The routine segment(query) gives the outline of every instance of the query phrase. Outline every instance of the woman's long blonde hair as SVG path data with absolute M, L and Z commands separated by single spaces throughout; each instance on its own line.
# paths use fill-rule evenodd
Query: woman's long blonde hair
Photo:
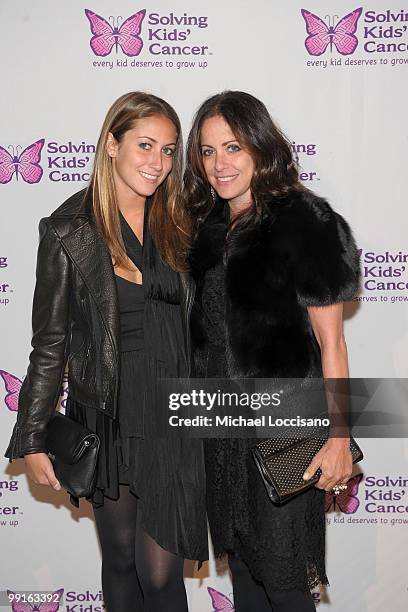
M 115 264 L 119 266 L 129 267 L 120 227 L 119 211 L 116 197 L 111 158 L 106 151 L 106 143 L 110 132 L 119 143 L 126 132 L 133 128 L 138 119 L 159 115 L 167 117 L 175 126 L 177 133 L 177 140 L 171 172 L 158 188 L 152 197 L 149 219 L 149 229 L 155 245 L 162 259 L 177 271 L 187 270 L 186 257 L 189 244 L 190 230 L 189 217 L 186 213 L 182 197 L 182 186 L 183 147 L 180 121 L 174 109 L 164 100 L 152 94 L 141 92 L 130 92 L 119 97 L 110 108 L 104 121 L 97 145 L 93 170 L 87 190 L 85 200 L 92 209 L 97 228 L 103 237 Z

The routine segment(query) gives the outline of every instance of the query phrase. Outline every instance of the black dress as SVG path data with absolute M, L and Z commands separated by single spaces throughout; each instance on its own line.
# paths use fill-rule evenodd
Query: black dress
M 67 414 L 97 433 L 101 439 L 97 476 L 97 488 L 90 501 L 96 506 L 103 504 L 104 496 L 114 499 L 119 497 L 119 484 L 129 484 L 131 490 L 139 499 L 138 507 L 144 529 L 162 548 L 188 559 L 204 560 L 208 558 L 204 479 L 204 459 L 201 441 L 154 437 L 155 424 L 158 418 L 157 379 L 164 377 L 187 377 L 187 371 L 177 274 L 161 261 L 157 262 L 152 242 L 145 222 L 143 247 L 122 216 L 122 234 L 128 255 L 143 273 L 143 286 L 116 276 L 117 297 L 119 304 L 121 328 L 121 353 L 118 419 L 114 421 L 95 410 L 68 399 Z M 149 259 L 154 259 L 154 274 L 149 273 Z
M 296 497 L 281 507 L 274 505 L 269 499 L 251 454 L 251 447 L 255 440 L 237 439 L 205 439 L 205 453 L 207 488 L 207 510 L 215 556 L 219 557 L 228 552 L 237 552 L 245 561 L 254 577 L 273 590 L 306 590 L 320 583 L 328 584 L 325 568 L 325 525 L 324 492 L 314 488 Z M 194 317 L 200 317 L 205 337 L 194 350 L 195 376 L 205 378 L 209 377 L 222 378 L 227 376 L 226 352 L 225 297 L 224 263 L 219 262 L 206 270 L 198 286 L 194 308 Z

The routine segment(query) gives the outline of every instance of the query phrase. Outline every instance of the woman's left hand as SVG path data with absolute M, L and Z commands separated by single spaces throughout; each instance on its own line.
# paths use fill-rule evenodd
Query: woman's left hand
M 346 484 L 352 474 L 352 456 L 350 451 L 349 438 L 330 438 L 319 452 L 315 456 L 303 475 L 304 480 L 309 480 L 320 467 L 322 473 L 318 481 L 315 486 L 326 491 L 332 491 L 334 486 L 340 484 Z

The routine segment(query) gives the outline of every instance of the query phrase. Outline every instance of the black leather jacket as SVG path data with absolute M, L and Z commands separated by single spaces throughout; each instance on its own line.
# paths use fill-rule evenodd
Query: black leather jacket
M 113 268 L 110 255 L 103 240 L 94 228 L 91 214 L 83 204 L 84 190 L 70 198 L 48 217 L 41 220 L 39 225 L 40 237 L 32 318 L 33 336 L 29 367 L 19 395 L 19 407 L 16 424 L 5 456 L 12 460 L 30 453 L 45 451 L 46 426 L 58 402 L 64 372 L 67 365 L 69 395 L 80 403 L 102 411 L 111 418 L 116 417 L 119 369 L 120 341 L 119 309 Z M 180 291 L 187 356 L 190 364 L 189 318 L 194 297 L 194 284 L 188 273 L 179 273 Z

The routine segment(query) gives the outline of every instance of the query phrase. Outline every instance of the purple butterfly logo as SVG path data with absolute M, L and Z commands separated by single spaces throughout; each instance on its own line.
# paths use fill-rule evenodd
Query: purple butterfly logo
M 64 589 L 62 588 L 52 593 L 52 597 L 53 601 L 49 602 L 35 603 L 24 602 L 20 601 L 16 601 L 12 596 L 19 595 L 14 592 L 10 590 L 7 590 L 7 594 L 11 600 L 11 606 L 12 612 L 58 612 L 62 596 Z
M 40 139 L 27 147 L 19 153 L 22 147 L 18 144 L 15 148 L 11 145 L 7 148 L 11 150 L 11 153 L 4 148 L 0 146 L 0 183 L 4 184 L 10 182 L 14 174 L 17 180 L 20 175 L 24 181 L 31 184 L 38 183 L 41 179 L 43 174 L 43 170 L 40 165 L 41 157 L 41 152 L 44 145 L 44 139 Z
M 7 407 L 10 411 L 18 411 L 18 399 L 20 390 L 22 385 L 22 381 L 18 378 L 12 374 L 4 370 L 0 370 L 0 375 L 4 382 L 6 391 L 6 395 L 4 400 Z
M 318 16 L 305 9 L 300 9 L 306 24 L 306 29 L 308 36 L 305 41 L 305 45 L 309 54 L 313 56 L 321 56 L 330 45 L 330 52 L 333 52 L 333 44 L 341 55 L 349 55 L 355 52 L 359 41 L 355 35 L 359 19 L 363 10 L 361 6 L 342 18 L 334 26 L 334 16 L 331 24 L 331 16 L 326 16 L 328 24 Z
M 91 30 L 93 35 L 90 41 L 90 45 L 92 50 L 95 55 L 104 57 L 110 54 L 114 46 L 117 54 L 119 46 L 125 55 L 132 57 L 140 54 L 144 43 L 140 37 L 142 23 L 146 12 L 145 8 L 120 23 L 123 18 L 119 16 L 115 19 L 113 16 L 109 17 L 110 22 L 103 17 L 85 8 L 85 13 L 89 21 Z
M 360 504 L 360 502 L 357 496 L 358 494 L 359 485 L 363 477 L 362 472 L 349 480 L 346 487 L 348 488 L 336 495 L 332 492 L 326 492 L 325 499 L 325 509 L 328 513 L 332 506 L 334 511 L 338 510 L 345 514 L 352 514 L 356 512 Z
M 3 380 L 6 391 L 6 395 L 4 400 L 7 407 L 10 411 L 18 411 L 18 403 L 19 395 L 22 384 L 22 380 L 8 372 L 0 369 L 0 376 Z M 65 409 L 69 391 L 68 388 L 68 377 L 65 371 L 63 378 L 60 394 L 60 404 Z
M 213 612 L 234 612 L 235 608 L 233 603 L 227 596 L 222 593 L 211 587 L 207 587 L 208 592 L 212 600 Z

